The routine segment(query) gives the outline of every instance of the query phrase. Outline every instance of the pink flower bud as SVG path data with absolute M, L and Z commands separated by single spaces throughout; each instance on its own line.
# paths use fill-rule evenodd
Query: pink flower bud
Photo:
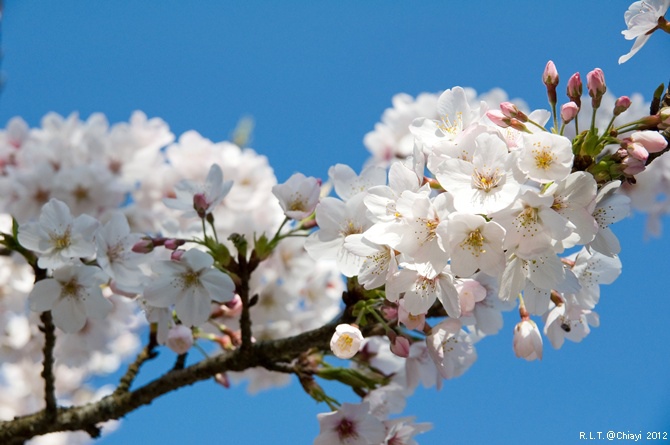
M 630 107 L 632 103 L 629 97 L 627 96 L 621 96 L 616 100 L 614 110 L 613 112 L 614 116 L 617 116 L 624 112 Z
M 170 238 L 165 240 L 164 245 L 165 248 L 171 250 L 175 250 L 179 247 L 185 244 L 185 240 L 181 239 L 178 239 Z
M 152 238 L 142 238 L 141 240 L 134 244 L 131 250 L 136 253 L 146 254 L 151 252 L 154 248 L 154 244 Z
M 184 250 L 176 250 L 172 252 L 170 256 L 170 259 L 174 261 L 180 261 L 185 252 Z
M 214 378 L 216 383 L 220 384 L 222 386 L 227 389 L 230 388 L 230 381 L 226 373 L 217 373 Z
M 206 216 L 209 205 L 205 196 L 204 193 L 196 193 L 193 197 L 193 206 L 197 213 L 200 218 L 204 218 Z
M 583 91 L 583 86 L 580 75 L 579 73 L 574 73 L 570 78 L 568 82 L 567 89 L 567 95 L 571 101 L 575 103 L 581 109 L 581 98 Z
M 517 324 L 514 330 L 513 344 L 513 348 L 516 356 L 530 361 L 538 359 L 542 360 L 542 339 L 537 325 L 531 319 L 524 319 Z
M 391 351 L 396 355 L 403 358 L 407 358 L 409 356 L 410 348 L 410 344 L 409 339 L 403 336 L 398 335 L 395 339 L 390 346 Z
M 559 76 L 555 64 L 551 60 L 546 63 L 545 69 L 543 73 L 543 83 L 548 87 L 552 86 L 555 90 L 556 85 L 558 85 L 559 81 Z
M 232 318 L 238 318 L 242 311 L 243 304 L 241 298 L 237 293 L 232 300 L 220 306 L 221 316 Z
M 592 105 L 594 109 L 599 107 L 602 97 L 606 91 L 606 85 L 603 71 L 598 67 L 587 74 L 587 86 L 589 94 L 592 99 Z
M 191 329 L 183 325 L 176 325 L 169 330 L 167 337 L 166 344 L 171 350 L 180 355 L 186 353 L 190 349 L 193 344 L 193 337 Z
M 640 173 L 645 170 L 645 161 L 642 161 L 631 156 L 627 156 L 622 162 L 622 166 L 625 167 L 623 171 L 626 175 L 634 176 Z
M 397 307 L 389 306 L 385 306 L 380 309 L 385 320 L 392 320 L 397 319 L 398 315 L 398 311 Z
M 575 102 L 571 101 L 562 106 L 560 114 L 564 124 L 571 122 L 577 115 L 579 111 L 579 106 Z
M 519 110 L 517 106 L 510 102 L 503 102 L 499 105 L 503 115 L 510 118 L 515 118 L 522 122 L 528 122 L 528 117 L 520 110 Z
M 642 144 L 633 142 L 626 145 L 627 153 L 628 151 L 629 156 L 641 161 L 646 162 L 648 156 L 648 152 Z
M 557 103 L 556 87 L 557 87 L 559 80 L 558 72 L 552 60 L 547 63 L 543 75 L 543 82 L 546 86 L 549 103 L 553 106 Z
M 509 118 L 503 114 L 503 112 L 496 110 L 493 110 L 486 112 L 486 116 L 496 125 L 501 126 L 499 127 L 505 128 L 509 127 Z
M 659 133 L 655 131 L 646 130 L 644 131 L 636 131 L 630 135 L 630 140 L 636 143 L 641 144 L 645 148 L 647 152 L 652 153 L 656 153 L 661 151 L 666 148 L 668 143 L 666 139 Z

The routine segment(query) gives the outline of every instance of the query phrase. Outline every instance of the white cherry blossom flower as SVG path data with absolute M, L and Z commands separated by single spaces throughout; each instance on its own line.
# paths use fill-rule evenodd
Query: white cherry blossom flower
M 446 90 L 440 95 L 437 106 L 438 118 L 432 119 L 423 117 L 413 120 L 409 130 L 424 144 L 429 147 L 435 147 L 446 141 L 452 141 L 461 136 L 466 131 L 476 125 L 485 113 L 487 107 L 485 103 L 481 103 L 479 107 L 471 105 L 466 90 L 459 86 Z
M 446 379 L 458 377 L 464 373 L 477 360 L 477 354 L 471 340 L 466 332 L 461 329 L 461 322 L 456 319 L 450 318 L 445 320 L 433 327 L 431 333 L 426 339 L 429 353 L 441 375 Z
M 363 258 L 348 251 L 345 247 L 345 240 L 348 235 L 363 233 L 370 225 L 365 213 L 365 207 L 363 201 L 363 194 L 359 194 L 344 202 L 335 198 L 329 197 L 323 198 L 316 208 L 316 219 L 319 229 L 311 234 L 306 240 L 305 248 L 312 258 L 321 260 L 332 259 L 336 260 L 342 274 L 348 277 L 357 275 L 363 262 Z
M 386 297 L 389 301 L 396 302 L 403 293 L 404 308 L 413 315 L 426 314 L 436 300 L 440 301 L 450 317 L 457 318 L 461 316 L 461 311 L 458 293 L 454 284 L 453 276 L 449 273 L 447 268 L 440 273 L 432 276 L 426 276 L 413 269 L 411 265 L 406 265 L 406 268 L 400 270 L 387 280 L 386 289 Z
M 554 250 L 554 246 L 572 233 L 570 225 L 566 225 L 566 220 L 553 209 L 553 197 L 539 194 L 537 190 L 528 187 L 512 206 L 493 215 L 495 220 L 505 229 L 506 233 L 503 246 L 509 252 L 524 258 L 530 258 L 548 249 Z
M 451 253 L 450 267 L 453 273 L 461 277 L 468 277 L 480 270 L 490 275 L 495 276 L 503 270 L 505 262 L 504 252 L 502 247 L 505 231 L 497 222 L 487 220 L 481 216 L 460 212 L 450 214 L 448 220 L 439 224 L 437 232 L 441 237 L 442 242 L 446 242 L 448 246 L 443 249 Z
M 346 237 L 344 248 L 354 254 L 364 258 L 357 276 L 359 282 L 366 289 L 373 289 L 383 286 L 391 275 L 398 270 L 398 264 L 395 251 L 388 246 L 379 245 L 371 242 L 364 238 L 364 234 L 353 234 Z
M 359 328 L 349 324 L 339 324 L 330 341 L 330 347 L 335 356 L 342 359 L 349 359 L 356 355 L 361 348 L 364 338 Z
M 557 305 L 548 312 L 545 319 L 544 333 L 550 341 L 552 345 L 555 349 L 560 349 L 566 338 L 574 342 L 579 342 L 590 333 L 590 329 L 589 325 L 595 327 L 599 326 L 599 318 L 598 314 L 589 309 L 584 308 L 577 304 L 575 298 L 570 298 L 561 304 Z
M 630 214 L 630 198 L 619 192 L 620 181 L 612 181 L 601 188 L 598 193 L 596 199 L 596 205 L 593 215 L 598 225 L 599 229 L 595 237 L 588 247 L 608 256 L 614 256 L 620 252 L 620 244 L 616 236 L 609 227 L 612 224 L 619 221 Z
M 336 411 L 328 413 L 321 413 L 317 415 L 320 427 L 320 432 L 314 441 L 314 445 L 364 445 L 381 444 L 386 436 L 386 430 L 384 424 L 370 413 L 370 405 L 367 401 L 360 404 L 355 404 L 343 403 L 341 407 Z
M 624 63 L 637 53 L 650 37 L 652 33 L 659 25 L 659 18 L 663 17 L 670 7 L 670 0 L 645 0 L 632 3 L 624 15 L 624 19 L 628 28 L 621 32 L 627 40 L 636 39 L 629 53 L 622 56 L 618 59 L 619 64 Z
M 75 259 L 92 257 L 95 253 L 94 234 L 99 225 L 97 220 L 87 215 L 83 215 L 73 218 L 69 208 L 64 202 L 53 199 L 44 205 L 40 214 L 39 221 L 31 221 L 19 226 L 18 240 L 24 247 L 38 254 L 38 266 L 45 269 L 54 269 L 69 264 Z
M 31 310 L 38 312 L 51 311 L 55 325 L 67 333 L 74 333 L 83 328 L 88 318 L 103 318 L 111 311 L 112 305 L 103 295 L 100 287 L 106 280 L 104 275 L 100 269 L 94 266 L 77 265 L 66 265 L 53 271 L 53 278 L 48 278 L 37 282 L 28 297 Z
M 224 198 L 228 193 L 233 185 L 232 181 L 223 181 L 223 174 L 221 168 L 218 164 L 212 164 L 204 184 L 197 183 L 189 180 L 182 180 L 174 187 L 177 198 L 164 198 L 163 201 L 167 207 L 183 211 L 183 217 L 186 218 L 197 216 L 204 218 L 207 214 L 211 213 L 214 209 Z
M 314 210 L 319 200 L 320 192 L 320 185 L 318 180 L 313 177 L 306 177 L 301 173 L 295 173 L 284 183 L 273 186 L 272 192 L 277 198 L 284 212 L 287 217 L 296 220 L 302 220 L 311 214 Z
M 375 166 L 369 166 L 363 169 L 360 175 L 357 175 L 352 168 L 344 164 L 338 164 L 329 168 L 328 174 L 330 179 L 333 183 L 336 193 L 342 200 L 346 201 L 357 194 L 362 193 L 374 186 L 384 185 L 386 182 L 386 169 Z
M 505 208 L 513 203 L 519 192 L 520 186 L 515 179 L 512 166 L 513 158 L 509 153 L 506 144 L 497 134 L 484 133 L 475 138 L 476 146 L 473 152 L 471 162 L 461 159 L 448 159 L 442 162 L 435 170 L 435 176 L 439 182 L 454 198 L 454 207 L 459 211 L 483 214 L 487 215 Z
M 534 321 L 527 319 L 523 319 L 514 327 L 513 348 L 516 356 L 531 361 L 538 359 L 542 360 L 542 338 L 538 328 Z
M 121 212 L 115 212 L 107 223 L 98 230 L 95 240 L 97 247 L 97 263 L 114 281 L 117 289 L 127 292 L 140 292 L 144 275 L 139 266 L 147 261 L 146 254 L 139 254 L 132 251 L 132 247 L 141 239 L 143 235 L 131 233 L 126 217 Z
M 191 249 L 183 254 L 179 261 L 158 261 L 153 264 L 153 270 L 157 275 L 144 291 L 144 297 L 150 305 L 160 308 L 165 308 L 174 304 L 177 316 L 187 326 L 200 326 L 208 320 L 211 312 L 211 301 L 226 302 L 232 300 L 234 295 L 235 285 L 230 277 L 217 269 L 213 268 L 213 258 L 208 254 L 195 249 Z
M 518 165 L 519 169 L 530 179 L 543 183 L 563 180 L 570 174 L 573 161 L 572 144 L 570 140 L 563 136 L 545 132 L 537 132 L 539 133 L 524 134 L 524 146 L 519 150 Z

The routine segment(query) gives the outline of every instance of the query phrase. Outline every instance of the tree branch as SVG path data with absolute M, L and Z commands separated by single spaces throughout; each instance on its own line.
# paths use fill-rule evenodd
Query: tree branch
M 45 334 L 45 340 L 43 352 L 43 367 L 41 375 L 45 384 L 45 400 L 46 406 L 44 410 L 45 417 L 49 419 L 55 418 L 57 410 L 57 405 L 55 397 L 55 378 L 53 372 L 54 359 L 53 352 L 55 345 L 55 327 L 53 323 L 52 316 L 50 311 L 41 312 L 40 318 L 43 324 L 40 330 Z
M 260 342 L 250 345 L 247 352 L 241 348 L 232 352 L 224 352 L 217 356 L 209 358 L 181 370 L 173 370 L 151 382 L 132 391 L 128 390 L 142 362 L 145 351 L 150 354 L 149 344 L 131 366 L 137 370 L 126 373 L 119 386 L 125 387 L 98 401 L 81 406 L 56 408 L 55 417 L 50 417 L 46 409 L 30 415 L 18 417 L 11 421 L 0 422 L 0 443 L 17 442 L 29 439 L 35 436 L 60 431 L 87 431 L 93 437 L 98 437 L 100 430 L 97 425 L 108 420 L 117 419 L 167 393 L 213 377 L 218 373 L 229 371 L 240 371 L 259 366 L 276 369 L 277 363 L 289 363 L 304 352 L 312 348 L 328 350 L 330 340 L 337 324 L 344 322 L 351 322 L 351 316 L 345 312 L 341 317 L 317 329 L 284 339 Z

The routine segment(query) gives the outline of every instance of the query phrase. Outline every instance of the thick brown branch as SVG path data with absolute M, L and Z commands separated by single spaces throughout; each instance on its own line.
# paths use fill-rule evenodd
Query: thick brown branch
M 341 322 L 351 322 L 350 317 L 343 317 L 319 328 L 288 338 L 251 344 L 248 351 L 240 350 L 225 353 L 205 360 L 181 370 L 174 370 L 147 384 L 132 391 L 117 391 L 97 402 L 81 406 L 66 408 L 57 408 L 55 418 L 49 418 L 45 410 L 34 414 L 16 418 L 11 421 L 0 422 L 0 443 L 7 443 L 11 440 L 15 441 L 26 440 L 35 436 L 58 431 L 71 431 L 84 430 L 95 436 L 100 432 L 97 425 L 111 419 L 117 419 L 169 392 L 213 377 L 218 373 L 229 371 L 240 371 L 259 366 L 277 369 L 276 363 L 289 363 L 302 353 L 312 348 L 328 351 L 330 339 L 337 324 Z

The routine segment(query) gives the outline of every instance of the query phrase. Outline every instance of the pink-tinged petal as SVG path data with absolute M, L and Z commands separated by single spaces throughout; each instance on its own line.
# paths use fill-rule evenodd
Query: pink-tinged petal
M 86 314 L 84 306 L 81 302 L 74 298 L 66 297 L 58 300 L 53 306 L 52 313 L 54 324 L 66 333 L 74 333 L 80 331 L 84 326 L 86 322 Z
M 58 299 L 60 295 L 62 287 L 60 283 L 55 279 L 45 279 L 36 283 L 28 296 L 28 300 L 31 311 L 40 312 L 51 310 Z

